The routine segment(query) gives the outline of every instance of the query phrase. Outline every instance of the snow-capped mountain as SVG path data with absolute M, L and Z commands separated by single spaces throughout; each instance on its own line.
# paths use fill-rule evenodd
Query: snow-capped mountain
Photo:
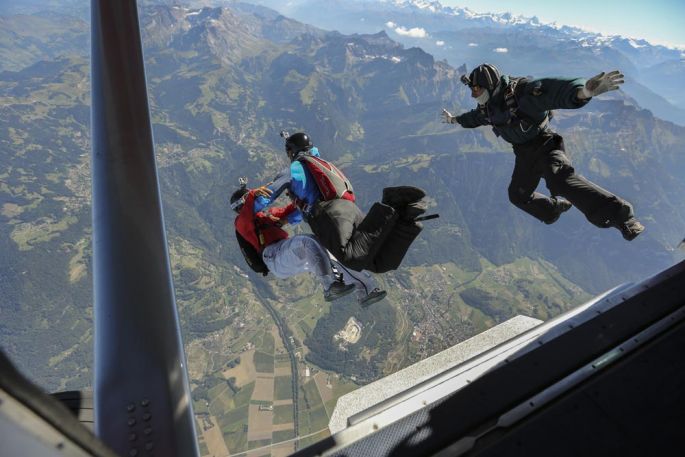
M 516 16 L 510 13 L 497 14 L 475 12 L 467 8 L 444 6 L 439 1 L 419 0 L 293 0 L 285 2 L 278 0 L 250 0 L 274 9 L 289 17 L 323 28 L 348 33 L 373 33 L 383 30 L 392 38 L 408 46 L 417 46 L 455 66 L 465 63 L 469 69 L 483 62 L 490 62 L 502 67 L 503 71 L 512 74 L 541 76 L 547 74 L 591 77 L 598 72 L 618 68 L 626 74 L 625 92 L 634 98 L 642 107 L 650 109 L 658 116 L 685 125 L 685 101 L 679 81 L 685 80 L 685 50 L 652 44 L 643 39 L 601 34 L 562 24 L 541 22 L 537 17 Z M 653 77 L 662 68 L 669 68 L 668 77 Z

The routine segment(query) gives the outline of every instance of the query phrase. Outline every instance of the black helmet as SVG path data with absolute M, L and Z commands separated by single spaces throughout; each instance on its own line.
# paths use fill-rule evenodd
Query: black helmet
M 311 139 L 306 133 L 302 132 L 298 132 L 291 135 L 286 138 L 285 147 L 287 152 L 294 154 L 311 149 L 313 146 Z
M 492 94 L 499 85 L 501 74 L 497 67 L 491 64 L 485 63 L 475 68 L 470 74 L 468 78 L 463 77 L 461 81 L 470 86 L 478 86 L 484 88 Z

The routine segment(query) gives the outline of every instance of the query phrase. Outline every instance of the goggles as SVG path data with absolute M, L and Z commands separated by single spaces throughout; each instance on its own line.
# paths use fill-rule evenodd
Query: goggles
M 242 207 L 245 203 L 248 193 L 245 193 L 243 196 L 231 204 L 230 206 L 233 211 L 239 212 Z

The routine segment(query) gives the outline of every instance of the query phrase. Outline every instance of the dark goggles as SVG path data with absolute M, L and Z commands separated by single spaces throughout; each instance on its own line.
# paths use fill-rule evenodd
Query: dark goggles
M 247 193 L 245 193 L 242 197 L 237 200 L 230 205 L 232 210 L 236 212 L 239 212 L 246 201 Z

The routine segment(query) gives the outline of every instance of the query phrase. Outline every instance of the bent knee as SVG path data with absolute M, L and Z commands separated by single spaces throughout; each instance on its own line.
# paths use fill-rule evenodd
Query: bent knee
M 322 251 L 324 250 L 321 244 L 317 238 L 312 235 L 308 234 L 299 235 L 301 243 L 307 251 L 314 252 Z
M 510 202 L 515 205 L 523 205 L 530 201 L 532 197 L 532 193 L 523 188 L 511 186 L 508 189 L 508 194 Z
M 563 191 L 575 178 L 575 171 L 573 167 L 567 164 L 560 164 L 560 165 L 552 168 L 549 173 L 544 176 L 547 187 L 553 195 L 560 195 Z
M 546 179 L 549 179 L 551 177 L 555 177 L 563 179 L 575 174 L 575 170 L 568 159 L 565 158 L 554 160 L 550 163 L 546 175 L 547 173 Z

